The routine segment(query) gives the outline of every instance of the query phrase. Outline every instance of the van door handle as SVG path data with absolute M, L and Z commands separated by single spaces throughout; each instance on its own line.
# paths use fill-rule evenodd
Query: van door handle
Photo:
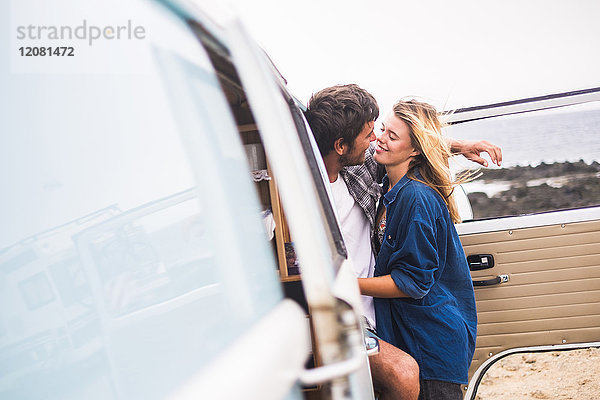
M 473 271 L 488 269 L 494 267 L 494 259 L 493 255 L 489 254 L 475 254 L 467 256 L 467 260 L 470 270 Z
M 501 274 L 492 279 L 486 280 L 473 280 L 473 286 L 479 286 L 477 287 L 486 286 L 490 286 L 508 282 L 510 279 L 508 274 Z
M 349 375 L 359 369 L 363 361 L 364 353 L 358 353 L 352 357 L 343 361 L 311 369 L 305 369 L 300 375 L 298 380 L 305 385 L 314 385 L 326 382 Z

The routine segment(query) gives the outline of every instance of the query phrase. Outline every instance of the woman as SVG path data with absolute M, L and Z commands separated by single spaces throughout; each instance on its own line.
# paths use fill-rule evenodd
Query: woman
M 448 166 L 449 150 L 443 139 L 438 114 L 432 106 L 413 100 L 397 103 L 383 125 L 381 134 L 377 141 L 375 160 L 385 166 L 387 174 L 384 180 L 384 195 L 380 202 L 377 219 L 379 224 L 374 236 L 378 250 L 374 278 L 358 279 L 362 294 L 374 296 L 378 336 L 406 351 L 416 359 L 419 365 L 421 389 L 419 399 L 463 399 L 460 384 L 467 384 L 468 372 L 475 345 L 477 319 L 473 288 L 465 255 L 453 224 L 459 221 L 458 211 L 452 197 L 453 187 Z

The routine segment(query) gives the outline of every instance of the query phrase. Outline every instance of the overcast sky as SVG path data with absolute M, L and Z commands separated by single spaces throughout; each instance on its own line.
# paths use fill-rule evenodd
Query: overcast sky
M 444 109 L 502 101 L 559 92 L 600 86 L 600 0 L 456 0 L 404 1 L 311 0 L 299 1 L 275 0 L 227 0 L 241 16 L 252 35 L 272 58 L 286 79 L 292 92 L 305 103 L 313 91 L 338 83 L 356 83 L 372 92 L 384 110 L 389 109 L 396 99 L 405 96 L 418 96 Z

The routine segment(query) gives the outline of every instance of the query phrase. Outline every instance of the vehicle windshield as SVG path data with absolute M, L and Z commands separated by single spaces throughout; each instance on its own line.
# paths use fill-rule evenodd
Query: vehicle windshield
M 0 398 L 12 398 L 164 398 L 258 322 L 284 299 L 235 121 L 207 55 L 185 23 L 166 13 L 159 5 L 151 5 L 137 12 L 150 15 L 158 35 L 139 43 L 139 57 L 116 57 L 111 61 L 117 72 L 66 74 L 0 74 L 4 103 L 0 110 L 4 141 L 0 149 L 0 185 L 3 191 L 0 210 Z M 120 74 L 119 63 L 126 64 L 137 73 Z M 81 58 L 80 63 L 94 62 L 94 58 Z

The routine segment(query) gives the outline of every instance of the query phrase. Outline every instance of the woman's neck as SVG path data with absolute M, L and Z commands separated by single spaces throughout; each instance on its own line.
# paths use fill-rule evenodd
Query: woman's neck
M 389 182 L 389 189 L 393 188 L 408 171 L 408 165 L 396 165 L 394 166 L 386 166 L 386 171 L 388 176 Z

